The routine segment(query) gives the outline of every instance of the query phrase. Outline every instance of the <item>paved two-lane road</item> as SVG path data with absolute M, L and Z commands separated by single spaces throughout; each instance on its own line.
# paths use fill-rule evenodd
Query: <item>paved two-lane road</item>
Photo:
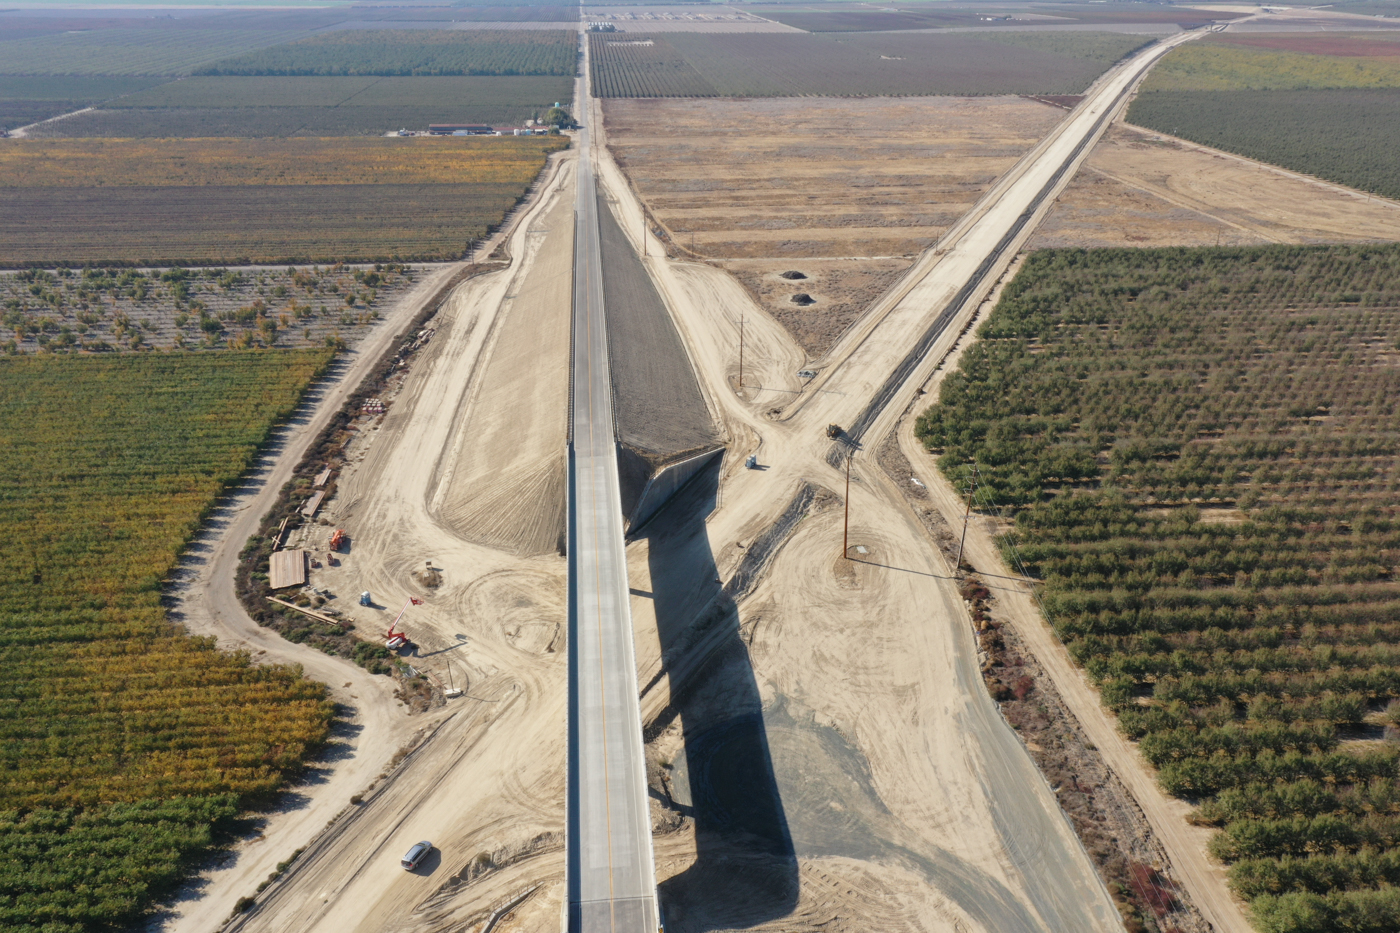
M 596 189 L 587 127 L 578 136 L 568 520 L 569 599 L 569 724 L 567 825 L 568 933 L 656 933 L 659 924 L 625 556 L 607 344 Z M 577 112 L 588 113 L 586 67 Z

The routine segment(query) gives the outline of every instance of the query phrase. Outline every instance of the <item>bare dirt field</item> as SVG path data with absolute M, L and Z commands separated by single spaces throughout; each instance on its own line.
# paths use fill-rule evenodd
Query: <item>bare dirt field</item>
M 891 501 L 859 457 L 853 477 L 852 545 L 861 562 L 840 560 L 842 472 L 827 465 L 824 427 L 863 391 L 848 381 L 818 392 L 800 415 L 784 414 L 801 387 L 795 373 L 806 353 L 724 270 L 704 263 L 660 261 L 658 240 L 649 236 L 650 268 L 734 442 L 723 466 L 698 480 L 628 546 L 632 607 L 653 800 L 657 870 L 669 930 L 868 931 L 1115 930 L 1118 916 L 1045 783 L 995 710 L 977 672 L 976 647 L 957 592 L 915 516 Z M 616 165 L 604 159 L 600 178 L 619 198 L 619 216 L 629 237 L 640 233 L 641 213 Z M 748 311 L 744 388 L 735 390 L 739 310 Z M 761 469 L 744 470 L 741 459 L 751 452 Z
M 474 404 L 452 448 L 437 494 L 436 509 L 448 526 L 468 539 L 523 555 L 536 555 L 555 551 L 564 528 L 568 378 L 568 366 L 540 366 L 540 360 L 557 360 L 568 353 L 571 300 L 573 235 L 571 202 L 556 196 L 544 215 L 529 225 L 522 265 L 533 271 L 515 281 L 488 351 L 488 362 L 472 390 L 474 398 L 489 399 L 491 404 Z
M 1022 154 L 1062 118 L 1066 111 L 1017 97 L 705 100 L 613 99 L 603 103 L 610 148 L 675 254 L 711 259 L 737 275 L 767 310 L 787 328 L 811 358 L 823 355 L 835 339 L 922 251 L 932 245 Z M 811 281 L 787 284 L 774 276 L 790 269 L 804 273 Z M 806 292 L 812 304 L 792 304 L 792 296 Z
M 1119 122 L 1107 132 L 1030 241 L 1029 247 L 1196 246 L 1400 240 L 1400 204 L 1365 194 Z

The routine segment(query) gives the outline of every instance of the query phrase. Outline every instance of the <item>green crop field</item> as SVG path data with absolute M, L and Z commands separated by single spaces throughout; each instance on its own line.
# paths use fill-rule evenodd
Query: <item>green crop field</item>
M 42 356 L 0 359 L 0 603 L 0 930 L 35 933 L 85 933 L 123 928 L 191 869 L 219 825 L 244 806 L 267 799 L 326 737 L 331 711 L 323 687 L 284 667 L 250 666 L 247 657 L 216 651 L 211 640 L 184 636 L 166 620 L 160 587 L 218 495 L 243 474 L 274 423 L 289 414 L 307 385 L 330 361 L 325 350 L 205 354 L 140 354 L 117 357 Z
M 105 29 L 44 35 L 0 41 L 0 72 L 11 75 L 178 75 L 227 57 L 300 37 L 307 32 L 302 29 L 273 30 L 229 28 L 201 30 Z
M 1149 76 L 1130 109 L 1128 118 L 1138 125 L 1382 195 L 1400 198 L 1400 42 L 1357 36 L 1290 34 L 1278 37 L 1243 34 L 1226 40 L 1189 44 L 1168 54 Z M 1344 54 L 1310 54 L 1310 47 Z M 1267 42 L 1287 48 L 1259 47 Z
M 666 33 L 650 36 L 631 34 L 591 34 L 594 94 L 603 97 L 694 96 L 756 97 L 813 95 L 852 96 L 955 94 L 1079 93 L 1115 61 L 1148 42 L 1143 37 L 1104 33 L 1065 36 L 1008 32 L 997 37 L 911 33 L 836 35 Z
M 1400 246 L 1369 247 L 1043 251 L 1029 257 L 917 428 L 947 474 L 966 490 L 975 460 L 981 508 L 1004 510 L 1015 528 L 1002 542 L 1013 567 L 1043 581 L 1041 596 L 1048 620 L 1095 682 L 1168 791 L 1199 802 L 1194 820 L 1221 828 L 1210 849 L 1231 864 L 1231 885 L 1250 902 L 1257 928 L 1275 933 L 1400 930 L 1400 690 L 1400 370 Z
M 1374 56 L 1309 54 L 1279 49 L 1259 48 L 1224 42 L 1193 42 L 1172 51 L 1152 71 L 1143 86 L 1143 92 L 1325 89 L 1348 88 L 1400 88 L 1400 43 L 1371 41 L 1371 45 L 1391 54 Z
M 296 76 L 352 75 L 440 76 L 445 75 L 575 75 L 577 66 L 577 35 L 567 30 L 514 31 L 464 30 L 348 30 L 325 33 L 295 42 L 228 59 L 198 69 L 198 75 L 273 75 Z

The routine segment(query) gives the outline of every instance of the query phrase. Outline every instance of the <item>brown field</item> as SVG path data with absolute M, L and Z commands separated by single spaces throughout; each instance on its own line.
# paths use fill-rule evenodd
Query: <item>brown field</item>
M 737 276 L 813 357 L 820 356 L 852 321 L 959 218 L 999 175 L 1064 116 L 1063 110 L 1015 97 L 978 98 L 718 100 L 608 100 L 603 103 L 609 146 L 678 253 L 714 260 Z M 801 271 L 808 279 L 789 282 L 777 277 L 783 271 Z M 810 295 L 815 303 L 802 307 L 789 301 L 797 292 Z
M 1193 246 L 1380 241 L 1400 240 L 1400 207 L 1388 201 L 1357 196 L 1338 187 L 1310 181 L 1190 143 L 1181 142 L 1129 125 L 1119 124 L 1110 128 L 1029 242 L 1028 247 Z
M 0 172 L 6 187 L 125 186 L 169 186 L 441 184 L 467 181 L 515 184 L 529 183 L 543 166 L 546 155 L 567 145 L 567 139 L 543 137 L 515 138 L 337 138 L 262 140 L 234 139 L 148 140 L 81 139 L 59 140 L 10 140 L 0 145 Z
M 544 165 L 547 155 L 568 143 L 562 138 L 386 139 L 13 140 L 0 144 L 0 214 L 8 219 L 0 229 L 0 267 L 50 263 L 218 263 L 298 261 L 443 260 L 460 258 L 474 238 L 483 236 L 515 205 Z
M 462 257 L 472 238 L 483 236 L 515 203 L 529 181 L 515 185 L 321 185 L 299 186 L 68 187 L 0 188 L 0 215 L 8 218 L 0 228 L 0 267 L 59 264 L 113 263 L 147 265 L 223 263 L 448 260 Z

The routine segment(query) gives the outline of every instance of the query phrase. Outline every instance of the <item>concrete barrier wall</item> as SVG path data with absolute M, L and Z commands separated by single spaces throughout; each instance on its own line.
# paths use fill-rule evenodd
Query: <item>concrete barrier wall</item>
M 722 447 L 709 450 L 665 466 L 652 475 L 643 488 L 635 506 L 627 516 L 626 529 L 629 533 L 641 526 L 661 509 L 671 497 L 717 458 L 722 457 L 724 451 Z

